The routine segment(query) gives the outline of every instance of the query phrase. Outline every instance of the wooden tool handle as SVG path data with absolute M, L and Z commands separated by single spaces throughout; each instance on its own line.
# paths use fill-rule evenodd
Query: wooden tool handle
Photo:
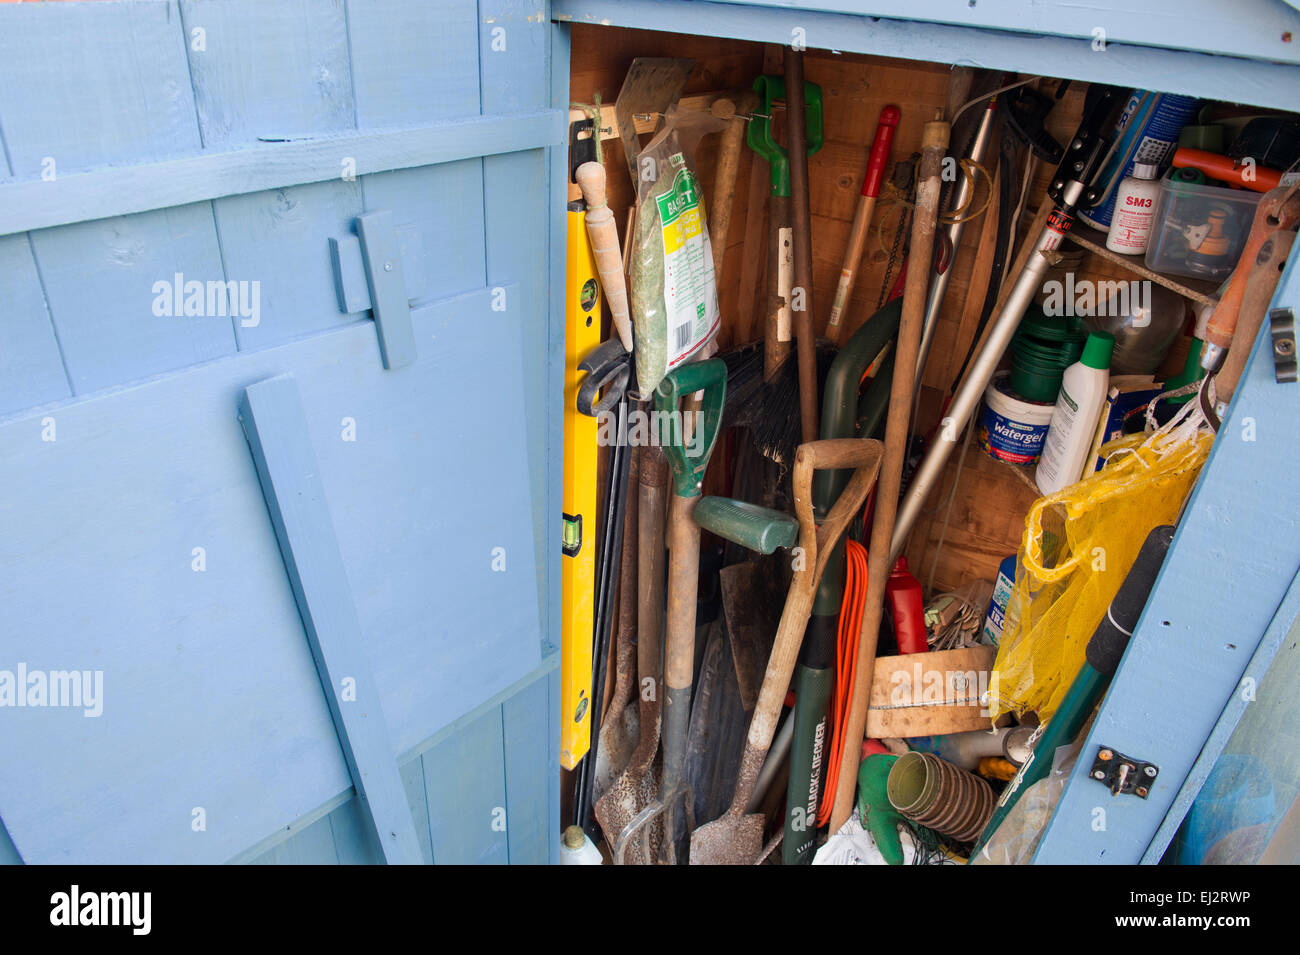
M 699 562 L 700 529 L 690 515 L 699 499 L 674 495 L 670 500 L 667 537 L 669 553 L 666 663 L 665 668 L 665 683 L 674 690 L 691 687 L 694 667 L 694 651 Z
M 709 217 L 709 228 L 716 282 L 721 283 L 723 266 L 730 228 L 739 160 L 744 142 L 748 117 L 758 106 L 758 97 L 755 91 L 747 90 L 737 96 L 732 106 L 733 114 L 720 140 L 714 184 L 712 213 Z M 723 101 L 719 100 L 715 107 Z
M 830 825 L 835 832 L 851 814 L 861 741 L 864 734 L 879 631 L 883 615 L 883 603 L 890 570 L 889 558 L 910 426 L 910 418 L 925 307 L 927 300 L 941 186 L 940 174 L 949 136 L 948 123 L 935 120 L 924 127 L 916 205 L 912 226 L 909 261 L 895 359 L 884 449 L 876 495 L 876 508 L 869 551 L 868 582 L 858 646 L 852 696 L 844 727 L 844 742 Z
M 767 275 L 768 292 L 765 325 L 764 364 L 764 380 L 771 382 L 791 352 L 792 334 L 788 295 L 789 285 L 793 284 L 793 238 L 790 223 L 790 201 L 788 197 L 772 195 L 769 200 L 769 241 Z
M 629 353 L 633 350 L 633 338 L 627 291 L 619 238 L 614 217 L 606 202 L 606 175 L 603 165 L 593 162 L 581 164 L 574 174 L 581 191 L 587 207 L 585 219 L 602 288 L 618 338 Z
M 798 657 L 817 588 L 828 558 L 836 543 L 864 502 L 878 472 L 882 451 L 880 442 L 867 439 L 826 439 L 801 445 L 796 454 L 794 478 L 801 527 L 799 543 L 804 552 L 793 577 L 782 613 L 762 686 L 748 732 L 745 765 L 750 764 L 752 755 L 765 755 L 771 744 L 780 710 Z M 818 467 L 839 468 L 856 466 L 853 478 L 820 528 L 812 520 L 811 495 L 811 475 Z M 741 811 L 748 802 L 755 782 L 742 772 L 732 810 Z
M 1256 261 L 1263 243 L 1276 228 L 1288 229 L 1295 223 L 1298 204 L 1294 201 L 1286 201 L 1289 189 L 1281 187 L 1265 194 L 1260 200 L 1243 250 L 1222 297 L 1216 305 L 1206 326 L 1204 341 L 1224 349 L 1230 346 L 1241 306 L 1248 276 Z
M 850 301 L 874 209 L 888 164 L 894 135 L 901 115 L 897 106 L 887 105 L 882 109 L 871 147 L 867 169 L 865 173 L 836 292 L 826 327 L 826 335 L 833 342 L 838 342 L 843 324 L 842 319 Z
M 1247 279 L 1237 322 L 1228 354 L 1215 378 L 1217 400 L 1227 403 L 1231 400 L 1261 328 L 1280 279 L 1282 270 L 1296 238 L 1296 232 L 1279 230 L 1273 232 L 1264 242 Z

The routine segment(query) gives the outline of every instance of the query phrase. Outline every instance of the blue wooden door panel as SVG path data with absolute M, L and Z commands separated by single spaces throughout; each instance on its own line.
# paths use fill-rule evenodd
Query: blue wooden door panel
M 534 552 L 523 419 L 518 414 L 518 355 L 496 347 L 510 314 L 494 312 L 486 290 L 413 313 L 421 361 L 397 372 L 382 371 L 373 326 L 361 324 L 278 348 L 263 350 L 0 425 L 0 479 L 10 491 L 0 504 L 0 566 L 6 567 L 0 594 L 13 635 L 6 650 L 32 668 L 104 670 L 104 714 L 94 719 L 68 709 L 15 709 L 0 751 L 7 764 L 31 766 L 43 785 L 32 787 L 29 774 L 0 778 L 0 813 L 26 861 L 223 860 L 350 786 L 234 410 L 241 387 L 291 368 L 299 380 L 367 650 L 398 751 L 408 748 L 539 664 Z M 191 811 L 206 808 L 207 831 L 190 834 Z M 478 369 L 491 366 L 501 373 L 492 387 L 482 387 Z M 55 441 L 42 441 L 42 417 L 54 419 Z M 474 472 L 460 462 L 496 461 L 493 470 Z M 204 547 L 205 571 L 193 571 L 194 547 Z M 492 570 L 495 546 L 504 548 L 504 571 Z M 346 418 L 355 419 L 356 441 L 345 440 Z
M 557 381 L 563 318 L 547 293 L 564 263 L 550 226 L 567 95 L 548 74 L 550 24 L 545 4 L 395 0 L 141 0 L 135 3 L 10 6 L 0 11 L 1 277 L 8 313 L 0 337 L 0 475 L 9 493 L 0 503 L 0 604 L 6 607 L 8 667 L 103 672 L 102 714 L 34 706 L 13 710 L 0 741 L 0 760 L 32 771 L 0 778 L 0 812 L 15 854 L 30 862 L 227 861 L 262 843 L 277 861 L 377 862 L 332 726 L 235 408 L 243 387 L 288 371 L 297 380 L 347 583 L 396 752 L 403 752 L 401 782 L 426 861 L 440 832 L 448 859 L 468 851 L 429 800 L 457 776 L 428 773 L 425 756 L 451 753 L 470 794 L 506 817 L 475 855 L 543 861 L 559 828 L 552 667 L 541 659 L 557 634 L 558 581 L 551 553 L 559 498 Z M 340 307 L 328 240 L 351 237 L 357 215 L 388 208 L 402 234 L 418 361 L 385 372 L 367 313 Z M 256 314 L 197 314 L 170 314 L 190 283 L 242 283 Z M 529 686 L 423 751 L 430 736 L 531 674 Z
M 27 235 L 13 235 L 0 238 L 0 300 L 5 303 L 4 321 L 0 321 L 0 416 L 25 408 L 64 398 L 70 395 L 70 388 Z

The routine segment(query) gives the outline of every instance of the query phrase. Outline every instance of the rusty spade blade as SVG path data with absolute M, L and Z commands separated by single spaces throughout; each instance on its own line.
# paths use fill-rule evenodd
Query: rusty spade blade
M 653 767 L 660 737 L 662 658 L 662 633 L 664 620 L 665 566 L 664 538 L 668 475 L 667 461 L 659 447 L 645 447 L 640 454 L 638 485 L 637 578 L 636 620 L 638 681 L 636 686 L 640 733 L 638 743 L 626 766 L 595 804 L 595 815 L 611 848 L 618 846 L 620 836 L 638 814 L 654 800 L 659 784 Z M 627 862 L 648 863 L 653 857 L 638 839 L 624 854 Z M 652 826 L 645 839 L 652 850 L 658 847 L 657 826 Z

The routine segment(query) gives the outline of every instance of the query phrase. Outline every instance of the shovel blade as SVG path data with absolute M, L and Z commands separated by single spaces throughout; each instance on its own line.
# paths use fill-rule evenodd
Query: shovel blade
M 757 862 L 763 848 L 764 818 L 763 814 L 737 815 L 729 813 L 716 820 L 699 827 L 691 834 L 690 865 L 751 865 Z

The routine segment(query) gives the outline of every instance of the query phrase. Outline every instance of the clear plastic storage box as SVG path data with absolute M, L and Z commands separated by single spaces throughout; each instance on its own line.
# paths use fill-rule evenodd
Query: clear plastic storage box
M 1145 255 L 1145 265 L 1156 272 L 1220 281 L 1231 274 L 1247 237 L 1261 194 L 1211 183 L 1203 184 L 1175 181 L 1172 170 L 1161 180 L 1150 241 Z

